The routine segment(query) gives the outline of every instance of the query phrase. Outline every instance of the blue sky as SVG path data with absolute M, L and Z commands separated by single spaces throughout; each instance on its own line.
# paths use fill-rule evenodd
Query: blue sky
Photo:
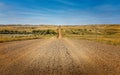
M 116 24 L 120 23 L 120 0 L 0 0 L 0 24 L 62 24 L 68 25 L 90 24 Z

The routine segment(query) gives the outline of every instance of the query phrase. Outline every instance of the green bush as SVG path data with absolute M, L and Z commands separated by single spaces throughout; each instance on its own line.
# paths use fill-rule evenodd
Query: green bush
M 53 30 L 47 29 L 49 30 L 34 30 L 33 29 L 32 34 L 36 34 L 45 35 L 51 34 L 49 35 L 56 35 L 57 33 Z

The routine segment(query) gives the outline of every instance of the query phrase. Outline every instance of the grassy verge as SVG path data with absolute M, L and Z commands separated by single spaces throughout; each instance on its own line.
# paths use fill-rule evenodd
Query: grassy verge
M 53 37 L 57 35 L 57 31 L 55 26 L 0 26 L 0 42 L 4 42 L 15 41 L 27 40 L 36 39 L 44 39 Z
M 120 25 L 91 25 L 87 26 L 74 26 L 70 27 L 72 26 L 63 27 L 63 33 L 64 37 L 74 38 L 81 39 L 90 40 L 99 42 L 113 45 L 120 45 Z
M 17 41 L 26 40 L 39 39 L 45 39 L 53 37 L 53 35 L 28 35 L 14 34 L 0 34 L 0 43 L 4 42 Z
M 75 35 L 68 35 L 65 37 L 72 38 L 81 39 L 94 41 L 98 42 L 103 43 L 114 45 L 120 45 L 120 36 L 119 38 L 115 37 L 109 37 L 97 36 L 96 38 L 96 35 L 87 35 L 83 36 Z

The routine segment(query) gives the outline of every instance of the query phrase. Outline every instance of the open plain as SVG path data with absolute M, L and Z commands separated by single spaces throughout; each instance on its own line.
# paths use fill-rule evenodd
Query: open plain
M 63 33 L 63 29 L 65 29 L 59 26 L 58 31 L 57 38 L 54 34 L 55 37 L 44 38 L 38 39 L 25 40 L 21 41 L 17 40 L 18 41 L 4 42 L 0 43 L 0 75 L 120 75 L 120 45 L 112 45 L 94 41 L 90 40 L 81 39 L 65 37 Z M 46 31 L 48 32 L 46 33 L 52 33 L 50 32 Z M 35 34 L 38 35 L 38 34 L 39 33 Z M 83 35 L 82 33 L 83 37 L 85 34 Z

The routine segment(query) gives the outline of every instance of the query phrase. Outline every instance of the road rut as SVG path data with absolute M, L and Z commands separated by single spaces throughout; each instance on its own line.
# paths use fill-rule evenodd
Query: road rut
M 0 75 L 120 75 L 120 46 L 115 46 L 98 43 L 90 41 L 73 39 L 65 38 L 58 38 L 60 39 L 54 38 L 50 38 L 52 39 L 41 39 L 25 41 L 10 42 L 4 43 L 0 43 Z

